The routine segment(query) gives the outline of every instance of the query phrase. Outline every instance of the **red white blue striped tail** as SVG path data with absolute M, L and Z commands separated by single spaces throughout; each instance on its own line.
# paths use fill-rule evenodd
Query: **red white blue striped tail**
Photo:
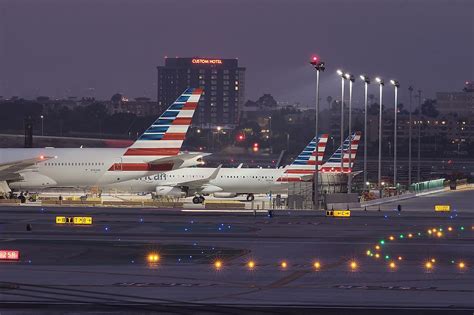
M 138 140 L 133 143 L 124 154 L 124 156 L 150 156 L 154 157 L 173 156 L 179 153 L 197 106 L 200 97 L 202 93 L 202 89 L 193 88 L 189 88 L 179 96 L 175 102 L 142 134 Z
M 110 167 L 109 171 L 125 171 L 148 172 L 165 171 L 172 170 L 176 162 L 163 160 L 162 164 L 158 161 L 167 157 L 177 156 L 180 153 L 181 147 L 202 93 L 202 89 L 194 88 L 187 88 L 177 99 L 124 153 L 120 163 L 115 163 Z
M 328 138 L 328 134 L 323 134 L 319 136 L 318 142 L 316 137 L 311 140 L 310 142 L 303 150 L 293 162 L 292 164 L 288 166 L 285 170 L 284 175 L 277 179 L 277 181 L 302 181 L 303 177 L 307 177 L 315 172 L 315 166 L 317 162 L 319 170 L 320 170 L 323 159 L 325 151 Z
M 321 170 L 322 172 L 345 173 L 351 173 L 354 163 L 361 136 L 361 132 L 356 132 L 346 139 L 343 144 L 343 150 L 340 146 L 328 160 L 327 162 L 322 165 Z M 349 153 L 351 162 L 349 166 L 349 164 Z M 350 148 L 348 147 L 350 142 Z

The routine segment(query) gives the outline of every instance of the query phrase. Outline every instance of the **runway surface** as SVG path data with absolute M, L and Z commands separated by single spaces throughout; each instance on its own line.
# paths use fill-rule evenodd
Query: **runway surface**
M 402 201 L 402 212 L 393 211 L 396 205 L 384 205 L 381 212 L 374 210 L 352 212 L 351 218 L 330 218 L 312 211 L 279 211 L 271 218 L 260 212 L 255 218 L 252 213 L 201 213 L 151 209 L 27 207 L 0 206 L 0 249 L 20 249 L 20 262 L 0 262 L 0 311 L 4 314 L 22 314 L 29 311 L 38 314 L 66 313 L 74 310 L 92 314 L 102 312 L 116 313 L 215 314 L 289 314 L 317 313 L 338 314 L 348 311 L 360 314 L 398 314 L 402 313 L 471 314 L 474 307 L 474 255 L 473 230 L 474 216 L 472 191 L 460 191 Z M 58 225 L 54 222 L 57 215 L 68 216 L 93 216 L 93 226 Z M 447 213 L 435 213 L 433 208 L 436 203 L 451 204 L 453 211 Z M 148 262 L 148 254 L 159 255 L 158 262 Z M 32 225 L 32 231 L 25 230 L 28 223 Z M 221 262 L 220 268 L 216 268 L 215 261 Z M 431 268 L 425 266 L 430 260 Z

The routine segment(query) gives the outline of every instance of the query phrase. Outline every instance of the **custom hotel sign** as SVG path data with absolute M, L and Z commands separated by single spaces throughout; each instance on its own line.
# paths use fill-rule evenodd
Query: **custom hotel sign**
M 221 59 L 212 59 L 198 58 L 194 58 L 191 60 L 192 64 L 223 64 L 223 60 Z

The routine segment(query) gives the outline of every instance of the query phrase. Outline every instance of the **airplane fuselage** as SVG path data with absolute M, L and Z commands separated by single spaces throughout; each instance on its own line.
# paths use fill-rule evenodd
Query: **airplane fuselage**
M 21 171 L 22 180 L 9 183 L 10 188 L 23 189 L 31 189 L 51 187 L 79 187 L 100 186 L 150 175 L 157 173 L 157 167 L 152 170 L 146 169 L 146 163 L 137 163 L 133 169 L 122 166 L 123 155 L 127 148 L 31 148 L 10 148 L 8 149 L 0 149 L 0 163 L 11 161 L 24 159 L 41 156 L 45 156 L 45 161 L 37 163 L 33 166 Z
M 284 169 L 242 168 L 221 168 L 216 178 L 209 180 L 209 182 L 194 190 L 197 192 L 207 191 L 214 192 L 226 192 L 239 194 L 254 193 L 273 193 L 284 192 L 289 183 L 282 181 L 278 181 L 278 178 L 284 177 Z M 194 167 L 192 168 L 185 168 L 167 172 L 158 173 L 151 176 L 142 177 L 138 179 L 127 181 L 106 186 L 105 189 L 110 191 L 125 192 L 155 192 L 157 186 L 164 186 L 173 185 L 180 186 L 179 183 L 188 182 L 201 179 L 207 179 L 216 169 L 214 168 Z

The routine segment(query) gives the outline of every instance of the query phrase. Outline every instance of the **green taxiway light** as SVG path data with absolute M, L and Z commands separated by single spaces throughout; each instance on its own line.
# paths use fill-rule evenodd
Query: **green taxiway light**
M 404 235 L 402 234 L 401 233 L 399 237 L 402 239 L 404 238 Z
M 384 239 L 383 241 L 382 239 L 380 242 L 381 245 L 384 245 L 385 243 Z

